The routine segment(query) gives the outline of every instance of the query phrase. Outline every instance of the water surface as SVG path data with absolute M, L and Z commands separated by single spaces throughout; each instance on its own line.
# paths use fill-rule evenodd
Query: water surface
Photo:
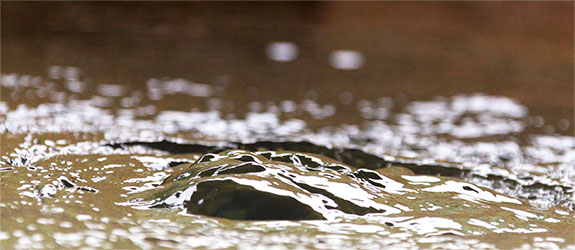
M 2 3 L 2 69 L 0 87 L 0 158 L 1 213 L 0 244 L 9 248 L 77 248 L 244 247 L 370 248 L 391 246 L 405 248 L 574 248 L 575 139 L 573 135 L 572 13 L 556 11 L 565 7 L 533 3 L 542 14 L 529 18 L 529 7 L 493 14 L 490 5 L 462 4 L 456 7 L 430 3 L 422 18 L 407 22 L 387 17 L 374 22 L 369 10 L 419 13 L 416 5 L 375 5 L 331 4 L 263 6 L 280 14 L 263 16 L 257 7 L 237 5 L 252 17 L 239 19 L 237 13 L 220 4 L 163 7 L 172 16 L 150 20 L 158 6 L 142 3 L 140 12 L 129 11 L 135 6 L 62 3 Z M 341 18 L 349 8 L 366 14 L 352 22 Z M 480 24 L 465 18 L 468 9 L 488 21 Z M 24 12 L 35 13 L 42 22 L 22 18 Z M 109 14 L 105 20 L 85 14 L 97 11 Z

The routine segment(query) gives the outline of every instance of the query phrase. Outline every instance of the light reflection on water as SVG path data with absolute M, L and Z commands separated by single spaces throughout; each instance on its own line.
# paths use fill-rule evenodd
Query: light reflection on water
M 360 51 L 341 50 L 337 50 L 339 51 L 334 51 L 330 54 L 329 58 L 329 62 L 331 66 L 337 69 L 346 70 L 354 70 L 359 69 L 364 66 L 365 60 L 364 56 Z
M 270 59 L 275 61 L 282 62 L 287 62 L 295 60 L 299 54 L 299 50 L 296 44 L 289 42 L 274 42 L 269 44 L 268 44 L 266 49 L 267 55 Z
M 62 86 L 35 76 L 2 74 L 2 88 L 18 97 L 16 101 L 4 100 L 0 102 L 1 126 L 3 144 L 1 168 L 13 168 L 2 173 L 3 214 L 2 223 L 11 227 L 0 232 L 0 238 L 19 248 L 44 247 L 78 247 L 88 245 L 95 247 L 219 247 L 263 245 L 272 246 L 307 246 L 317 248 L 387 246 L 457 248 L 469 246 L 491 248 L 491 241 L 468 237 L 496 233 L 529 233 L 542 236 L 530 239 L 531 246 L 573 245 L 572 239 L 558 233 L 573 216 L 572 193 L 575 177 L 575 139 L 570 136 L 531 134 L 526 142 L 496 136 L 519 135 L 528 127 L 530 118 L 526 107 L 509 98 L 479 94 L 447 97 L 429 101 L 414 101 L 400 106 L 390 97 L 373 100 L 354 100 L 353 96 L 343 96 L 342 104 L 351 105 L 365 122 L 315 128 L 310 126 L 314 121 L 336 119 L 343 106 L 314 100 L 285 100 L 275 103 L 234 103 L 233 106 L 253 106 L 249 112 L 231 118 L 223 111 L 226 101 L 217 96 L 227 87 L 178 79 L 152 79 L 147 82 L 148 92 L 121 85 L 90 86 L 82 80 L 80 71 L 74 68 L 55 67 L 50 69 L 50 78 L 68 83 Z M 307 141 L 331 147 L 357 148 L 369 153 L 410 162 L 432 163 L 451 162 L 480 176 L 502 176 L 522 184 L 514 189 L 478 178 L 469 178 L 470 183 L 453 180 L 443 181 L 436 177 L 402 174 L 397 180 L 383 175 L 380 183 L 387 187 L 383 190 L 364 184 L 351 185 L 332 181 L 325 176 L 299 176 L 294 179 L 331 191 L 340 198 L 368 207 L 383 208 L 390 213 L 359 215 L 337 213 L 327 221 L 281 222 L 256 222 L 232 221 L 163 210 L 133 210 L 119 204 L 139 193 L 156 189 L 160 181 L 172 172 L 173 163 L 195 162 L 199 154 L 172 154 L 142 146 L 111 148 L 105 143 L 136 141 L 160 141 L 166 138 L 178 143 L 199 142 L 210 145 L 224 144 L 230 141 L 284 140 Z M 431 193 L 452 193 L 450 199 L 464 211 L 493 211 L 506 217 L 488 220 L 480 213 L 454 218 L 452 208 L 426 199 Z M 184 94 L 191 102 L 206 103 L 205 108 L 194 111 L 165 109 L 160 103 Z M 270 181 L 275 173 L 269 169 L 259 180 L 225 177 L 239 184 L 256 186 L 261 191 L 269 191 L 279 180 Z M 540 184 L 567 189 L 568 192 L 538 189 L 527 191 L 520 188 Z M 389 204 L 373 202 L 381 192 L 396 199 Z M 20 100 L 28 95 L 44 98 L 37 103 L 20 104 Z M 322 199 L 310 196 L 304 203 L 316 203 Z M 498 195 L 478 186 L 485 186 L 503 193 Z M 84 99 L 73 95 L 93 93 Z M 325 212 L 324 204 L 317 203 L 318 210 Z M 532 207 L 512 207 L 519 202 Z M 535 199 L 518 201 L 531 195 L 536 195 Z M 542 126 L 536 117 L 533 126 Z M 537 207 L 551 209 L 542 212 Z M 69 188 L 65 182 L 75 183 Z M 30 216 L 22 216 L 22 209 Z

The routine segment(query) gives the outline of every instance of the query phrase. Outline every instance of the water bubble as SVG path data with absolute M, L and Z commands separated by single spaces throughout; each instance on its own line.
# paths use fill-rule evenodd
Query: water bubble
M 52 66 L 48 68 L 48 74 L 51 79 L 60 79 L 61 77 L 62 67 L 58 66 Z
M 74 67 L 67 67 L 61 72 L 62 74 L 64 79 L 71 81 L 77 80 L 79 77 L 80 71 L 78 68 Z

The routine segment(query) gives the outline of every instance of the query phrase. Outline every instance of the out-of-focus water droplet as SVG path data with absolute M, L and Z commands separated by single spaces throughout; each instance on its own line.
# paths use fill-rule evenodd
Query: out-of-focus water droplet
M 299 56 L 299 51 L 298 47 L 294 43 L 288 42 L 273 42 L 267 45 L 266 51 L 268 58 L 274 61 L 283 62 L 287 62 L 295 60 Z
M 345 91 L 347 92 L 344 92 L 340 93 L 339 99 L 342 104 L 347 105 L 351 104 L 353 101 L 353 95 L 349 92 Z
M 63 69 L 62 75 L 64 79 L 71 81 L 79 79 L 80 71 L 78 68 L 74 67 L 67 67 Z
M 282 101 L 281 106 L 282 112 L 286 113 L 295 112 L 297 109 L 297 105 L 294 101 L 288 100 L 284 101 Z
M 364 56 L 361 52 L 357 51 L 345 50 L 339 50 L 331 53 L 329 58 L 329 62 L 331 66 L 337 69 L 346 70 L 353 70 L 358 69 L 363 67 L 365 61 Z
M 559 129 L 561 130 L 565 130 L 569 129 L 570 125 L 570 124 L 569 120 L 565 119 L 561 119 L 563 120 L 560 120 L 559 125 Z
M 48 70 L 49 77 L 52 79 L 60 79 L 61 77 L 61 75 L 62 67 L 58 66 L 50 66 Z
M 533 122 L 534 126 L 539 128 L 544 126 L 545 122 L 544 118 L 540 116 L 535 116 Z
M 83 93 L 86 88 L 86 83 L 81 81 L 75 80 L 70 80 L 72 81 L 68 81 L 66 84 L 67 89 L 73 92 L 78 93 Z
M 101 95 L 105 96 L 116 97 L 123 96 L 124 94 L 124 87 L 123 85 L 107 84 L 102 84 L 98 86 L 98 93 Z

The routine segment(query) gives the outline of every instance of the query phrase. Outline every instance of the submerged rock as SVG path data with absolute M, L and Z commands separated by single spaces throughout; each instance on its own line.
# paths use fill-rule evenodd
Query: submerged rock
M 180 208 L 191 214 L 238 220 L 314 220 L 331 219 L 344 216 L 360 216 L 370 214 L 389 216 L 410 216 L 414 217 L 433 216 L 463 220 L 479 218 L 517 226 L 533 222 L 532 220 L 543 221 L 545 217 L 526 212 L 530 208 L 521 201 L 455 178 L 417 175 L 407 168 L 393 167 L 374 170 L 353 167 L 323 156 L 313 154 L 285 151 L 266 151 L 250 152 L 242 150 L 229 150 L 216 154 L 205 154 L 192 164 L 179 165 L 173 168 L 174 172 L 163 181 L 162 186 L 154 190 L 146 197 L 150 208 Z

